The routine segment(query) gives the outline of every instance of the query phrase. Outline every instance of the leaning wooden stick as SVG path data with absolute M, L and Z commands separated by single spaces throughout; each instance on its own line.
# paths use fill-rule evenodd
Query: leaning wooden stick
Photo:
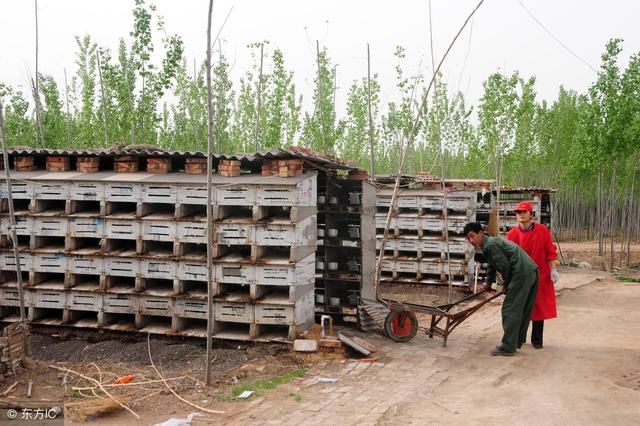
M 211 410 L 197 405 L 185 399 L 178 394 L 172 389 L 159 371 L 156 367 L 153 361 L 151 353 L 150 344 L 150 334 L 148 334 L 147 344 L 148 350 L 148 354 L 150 362 L 152 367 L 169 391 L 181 401 L 199 410 L 210 413 L 215 414 L 224 414 L 224 411 Z

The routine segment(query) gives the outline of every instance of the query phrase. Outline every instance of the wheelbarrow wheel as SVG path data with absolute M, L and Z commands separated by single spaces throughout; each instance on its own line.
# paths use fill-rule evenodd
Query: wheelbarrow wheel
M 418 320 L 413 312 L 406 310 L 392 310 L 387 316 L 385 320 L 384 329 L 387 336 L 396 342 L 408 342 L 416 335 L 418 327 Z

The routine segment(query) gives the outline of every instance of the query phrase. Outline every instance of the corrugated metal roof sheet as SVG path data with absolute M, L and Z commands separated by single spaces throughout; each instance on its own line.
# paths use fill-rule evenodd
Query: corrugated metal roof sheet
M 7 149 L 10 155 L 25 155 L 94 156 L 105 157 L 127 155 L 155 157 L 206 157 L 206 153 L 199 151 L 167 151 L 145 146 L 140 147 L 128 147 L 113 149 L 39 149 L 24 147 L 16 147 Z M 315 152 L 305 148 L 292 147 L 287 150 L 281 149 L 252 153 L 230 154 L 213 154 L 216 160 L 225 159 L 238 160 L 248 163 L 254 163 L 266 160 L 300 158 L 320 166 L 331 169 L 354 170 L 358 168 L 351 165 L 345 160 Z

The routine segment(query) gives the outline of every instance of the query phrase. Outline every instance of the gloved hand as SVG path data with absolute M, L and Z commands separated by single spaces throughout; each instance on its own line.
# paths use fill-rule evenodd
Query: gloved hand
M 554 284 L 555 284 L 558 282 L 560 275 L 557 269 L 553 268 L 551 271 L 551 279 Z

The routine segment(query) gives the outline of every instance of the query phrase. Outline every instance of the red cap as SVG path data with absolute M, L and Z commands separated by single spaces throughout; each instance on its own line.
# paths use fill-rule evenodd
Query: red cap
M 514 209 L 513 211 L 515 212 L 520 211 L 528 211 L 533 213 L 533 207 L 531 203 L 527 201 L 523 201 L 519 203 L 518 203 Z

